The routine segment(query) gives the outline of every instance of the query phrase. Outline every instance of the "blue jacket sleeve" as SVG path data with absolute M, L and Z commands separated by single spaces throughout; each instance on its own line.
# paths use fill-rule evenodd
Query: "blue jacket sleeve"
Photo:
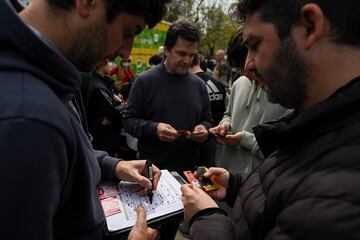
M 55 216 L 60 202 L 62 189 L 68 175 L 68 169 L 72 162 L 67 153 L 67 149 L 65 140 L 62 134 L 52 127 L 42 123 L 34 121 L 22 119 L 9 119 L 0 121 L 0 185 L 2 192 L 0 200 L 1 223 L 0 232 L 1 239 L 24 239 L 25 236 L 32 236 L 29 238 L 40 240 L 49 240 L 53 239 L 53 225 Z
M 101 171 L 101 175 L 103 180 L 113 181 L 116 180 L 114 176 L 114 169 L 117 163 L 120 159 L 119 159 L 109 156 L 107 152 L 98 150 L 94 150 L 94 153 L 100 167 Z

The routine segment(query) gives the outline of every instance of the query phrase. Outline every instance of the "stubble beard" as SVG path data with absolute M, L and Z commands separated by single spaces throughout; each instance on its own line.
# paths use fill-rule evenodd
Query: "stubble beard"
M 72 46 L 67 53 L 66 56 L 77 68 L 79 70 L 85 72 L 89 72 L 93 70 L 105 56 L 106 52 L 107 34 L 106 36 L 105 26 L 100 22 L 95 26 L 91 27 L 87 27 L 81 30 L 79 30 L 78 34 L 74 40 Z
M 297 49 L 296 43 L 292 37 L 289 37 L 282 41 L 279 48 L 275 54 L 272 62 L 265 71 L 265 89 L 269 102 L 278 103 L 282 106 L 289 109 L 299 109 L 303 107 L 307 94 L 306 81 L 309 75 L 309 67 L 304 58 L 299 53 Z

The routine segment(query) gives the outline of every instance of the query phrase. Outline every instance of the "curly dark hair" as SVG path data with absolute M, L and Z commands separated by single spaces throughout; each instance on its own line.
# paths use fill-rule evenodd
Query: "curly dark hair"
M 107 22 L 110 23 L 114 20 L 116 16 L 122 12 L 135 15 L 144 16 L 146 23 L 150 29 L 155 26 L 166 14 L 168 9 L 168 4 L 172 1 L 170 0 L 117 0 L 104 0 L 106 9 L 107 17 Z M 49 4 L 52 8 L 56 8 L 60 9 L 69 10 L 75 6 L 75 0 L 47 0 Z
M 241 23 L 245 22 L 247 16 L 255 13 L 259 13 L 262 20 L 266 22 L 273 23 L 276 27 L 280 39 L 284 39 L 290 35 L 292 27 L 299 21 L 300 12 L 302 7 L 306 4 L 311 3 L 317 4 L 322 10 L 325 16 L 330 23 L 332 28 L 332 31 L 330 37 L 334 42 L 355 46 L 360 46 L 360 29 L 359 25 L 360 19 L 360 1 L 356 0 L 275 0 L 240 0 L 232 4 L 230 11 L 231 15 L 237 22 Z

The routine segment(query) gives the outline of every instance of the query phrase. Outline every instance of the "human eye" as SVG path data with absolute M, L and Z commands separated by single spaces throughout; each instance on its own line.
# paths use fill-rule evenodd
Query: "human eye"
M 132 32 L 127 32 L 125 35 L 126 38 L 129 39 L 134 38 L 134 34 L 130 33 Z
M 246 46 L 248 47 L 249 51 L 256 52 L 257 52 L 259 47 L 260 41 L 256 40 L 252 41 L 247 42 Z
M 130 28 L 126 28 L 124 32 L 125 33 L 124 35 L 126 39 L 131 39 L 135 37 L 136 35 L 134 31 Z
M 178 51 L 177 54 L 182 57 L 185 57 L 186 55 L 186 53 L 181 51 Z

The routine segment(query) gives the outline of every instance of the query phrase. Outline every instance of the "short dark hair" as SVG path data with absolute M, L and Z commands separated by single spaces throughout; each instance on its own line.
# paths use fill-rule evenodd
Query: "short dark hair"
M 192 61 L 191 66 L 192 67 L 199 65 L 201 69 L 205 72 L 207 72 L 207 65 L 205 59 L 205 57 L 203 55 L 199 54 L 195 54 Z
M 154 55 L 150 57 L 148 61 L 149 65 L 157 65 L 161 63 L 162 62 L 162 58 L 158 55 Z
M 191 66 L 192 67 L 193 67 L 200 64 L 200 62 L 199 55 L 197 54 L 195 54 L 192 61 Z
M 191 42 L 195 42 L 199 43 L 201 38 L 201 33 L 198 27 L 193 23 L 184 18 L 182 18 L 173 23 L 169 28 L 166 35 L 165 42 L 165 46 L 170 49 L 173 48 L 176 43 L 177 39 L 180 37 L 186 40 Z
M 103 0 L 105 4 L 106 12 L 107 16 L 106 17 L 107 22 L 110 23 L 116 18 L 116 16 L 122 12 L 135 15 L 144 16 L 146 23 L 150 29 L 155 26 L 163 18 L 166 13 L 168 8 L 167 4 L 171 2 L 171 0 Z M 75 6 L 75 0 L 47 0 L 50 7 L 58 9 L 69 10 Z
M 228 61 L 231 67 L 238 67 L 242 68 L 244 67 L 248 51 L 247 47 L 244 45 L 243 40 L 243 28 L 241 25 L 232 35 L 228 43 L 227 58 Z
M 247 16 L 256 12 L 260 14 L 261 19 L 266 22 L 273 23 L 276 27 L 280 39 L 284 39 L 290 35 L 292 27 L 299 21 L 300 11 L 303 6 L 308 3 L 313 3 L 318 5 L 322 10 L 325 16 L 330 23 L 332 28 L 331 39 L 336 43 L 358 46 L 360 45 L 360 29 L 359 25 L 360 19 L 360 0 L 331 0 L 293 0 L 289 1 L 279 0 L 240 0 L 233 4 L 231 8 L 232 16 L 236 18 L 237 22 L 241 23 L 245 22 Z

